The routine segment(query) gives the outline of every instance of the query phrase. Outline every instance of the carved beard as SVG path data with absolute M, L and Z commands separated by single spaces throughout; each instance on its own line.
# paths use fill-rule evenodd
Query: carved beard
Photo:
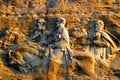
M 40 30 L 45 30 L 45 25 L 41 24 L 38 24 L 39 31 Z
M 58 20 L 56 23 L 57 28 L 58 27 L 60 26 L 60 22 Z

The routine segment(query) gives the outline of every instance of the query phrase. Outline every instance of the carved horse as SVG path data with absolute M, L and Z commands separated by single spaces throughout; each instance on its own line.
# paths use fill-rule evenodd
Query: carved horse
M 41 51 L 41 47 L 38 45 L 34 43 L 30 42 L 28 43 L 24 43 L 20 45 L 18 45 L 18 46 L 14 51 L 10 50 L 8 55 L 9 59 L 9 64 L 14 68 L 15 66 L 17 70 L 18 69 L 20 72 L 24 72 L 27 73 L 32 71 L 36 71 L 39 67 L 41 63 L 41 56 L 38 54 L 42 53 L 39 51 Z
M 21 31 L 17 28 L 13 29 L 11 29 L 8 31 L 5 39 L 6 39 L 4 43 L 5 43 L 5 48 L 8 44 L 8 43 L 10 44 L 14 42 L 15 40 L 17 44 L 17 46 L 15 50 L 10 50 L 8 56 L 9 60 L 9 64 L 13 67 L 15 67 L 16 66 L 19 71 L 27 73 L 28 72 L 32 71 L 37 70 L 41 63 L 41 57 L 44 56 L 40 54 L 44 53 L 44 47 L 42 47 L 38 44 L 33 42 L 27 41 L 26 42 L 26 38 L 22 32 L 19 32 Z M 38 21 L 39 25 L 39 28 L 45 30 L 45 21 L 43 19 L 39 19 Z
M 15 42 L 16 43 L 20 43 L 24 41 L 26 41 L 26 39 L 25 35 L 21 32 L 19 28 L 10 28 L 7 32 L 6 30 L 6 35 L 4 39 L 5 39 L 4 42 L 4 48 L 6 48 L 11 45 L 13 45 L 11 44 Z

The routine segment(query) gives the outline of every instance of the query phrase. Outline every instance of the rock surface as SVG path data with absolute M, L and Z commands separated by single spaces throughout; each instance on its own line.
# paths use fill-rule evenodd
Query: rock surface
M 67 25 L 66 26 L 70 33 L 70 35 L 72 35 L 70 31 L 74 28 L 72 27 L 88 27 L 91 31 L 93 27 L 93 22 L 98 19 L 102 19 L 105 23 L 105 28 L 108 30 L 120 40 L 120 0 L 0 0 L 0 38 L 4 35 L 3 30 L 4 32 L 5 28 L 16 27 L 20 29 L 22 33 L 26 35 L 27 36 L 30 34 L 29 29 L 30 31 L 30 27 L 32 27 L 36 24 L 35 21 L 40 18 L 44 18 L 46 20 L 47 24 L 47 29 L 50 30 L 50 29 L 54 30 L 56 18 L 59 17 L 63 17 L 66 19 L 67 23 Z M 120 63 L 119 58 L 120 60 L 120 56 L 119 55 L 116 59 L 111 62 L 111 67 L 113 71 L 113 72 L 110 71 L 111 69 L 110 70 L 105 68 L 105 65 L 103 69 L 102 67 L 96 64 L 95 63 L 96 69 L 95 73 L 99 75 L 100 76 L 95 77 L 91 77 L 82 73 L 85 73 L 79 69 L 76 69 L 74 77 L 72 77 L 73 80 L 119 80 L 120 78 L 120 67 L 118 64 Z M 26 74 L 22 74 L 17 71 L 15 71 L 6 64 L 3 59 L 4 59 L 4 53 L 0 53 L 0 80 L 41 80 L 41 69 L 39 69 L 37 73 Z M 75 43 L 79 42 L 72 36 L 71 36 L 71 47 L 74 49 L 79 50 L 81 45 Z M 58 80 L 66 80 L 62 77 L 59 77 Z M 82 63 L 78 62 L 78 66 L 81 65 L 81 64 Z M 88 59 L 89 61 L 89 58 L 85 58 L 86 60 Z M 74 34 L 77 36 L 80 36 L 76 34 Z M 1 48 L 0 52 L 2 52 L 2 50 Z M 107 75 L 105 75 L 103 79 L 103 76 L 105 74 Z M 80 57 L 82 57 L 81 54 Z M 84 62 L 85 61 L 81 62 L 84 63 Z

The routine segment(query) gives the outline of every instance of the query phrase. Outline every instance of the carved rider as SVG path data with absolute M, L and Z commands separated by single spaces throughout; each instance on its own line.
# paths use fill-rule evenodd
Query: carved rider
M 47 72 L 49 80 L 50 78 L 52 79 L 56 79 L 57 73 L 59 70 L 60 65 L 62 65 L 62 67 L 60 68 L 65 69 L 65 73 L 68 75 L 70 74 L 69 69 L 70 68 L 73 66 L 72 63 L 72 59 L 73 53 L 71 49 L 70 50 L 69 41 L 69 36 L 68 31 L 65 27 L 66 21 L 65 19 L 60 17 L 61 18 L 58 18 L 56 23 L 57 25 L 57 30 L 56 30 L 48 41 L 48 48 L 49 46 L 48 54 L 46 54 L 47 58 L 46 56 L 47 61 L 43 61 L 47 63 L 46 64 L 44 67 L 46 66 L 46 68 L 45 70 L 49 71 Z M 48 64 L 49 67 L 47 67 Z
M 97 20 L 94 25 L 94 32 L 92 45 L 94 46 L 93 52 L 96 57 L 99 57 L 104 60 L 109 59 L 110 59 L 115 56 L 113 55 L 116 54 L 118 51 L 118 47 L 116 43 L 114 42 L 112 38 L 116 39 L 116 37 L 109 32 L 105 30 L 104 29 L 104 22 L 101 20 Z
M 71 56 L 73 56 L 73 53 L 71 49 L 70 50 L 69 41 L 69 36 L 68 31 L 65 27 L 66 21 L 64 18 L 59 18 L 58 17 L 57 21 L 56 25 L 57 23 L 57 28 L 58 28 L 54 34 L 52 35 L 52 39 L 51 37 L 49 44 L 50 42 L 50 46 L 48 47 L 52 48 L 53 52 L 51 52 L 51 59 L 56 62 L 59 63 L 64 63 L 60 60 L 60 56 L 61 57 L 64 55 L 68 55 L 66 56 L 70 59 Z
M 43 31 L 44 33 L 45 27 L 46 21 L 45 23 L 44 19 L 41 18 L 37 20 L 37 26 L 35 26 L 33 35 L 31 37 L 32 40 L 34 40 L 39 37 L 41 38 L 44 34 Z

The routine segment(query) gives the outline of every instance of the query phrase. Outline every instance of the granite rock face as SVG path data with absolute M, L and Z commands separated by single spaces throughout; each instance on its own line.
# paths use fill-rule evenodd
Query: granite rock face
M 70 37 L 70 47 L 74 50 L 75 50 L 76 55 L 79 55 L 75 58 L 77 59 L 77 63 L 72 66 L 70 70 L 70 72 L 74 70 L 74 76 L 69 76 L 70 80 L 94 80 L 92 79 L 101 80 L 109 80 L 107 79 L 114 80 L 119 80 L 120 78 L 120 71 L 119 73 L 120 68 L 118 64 L 120 63 L 119 60 L 119 56 L 114 60 L 110 63 L 110 68 L 109 68 L 105 66 L 100 66 L 99 64 L 95 63 L 92 56 L 85 53 L 86 54 L 83 53 L 79 54 L 79 50 L 81 49 L 81 45 L 78 38 L 81 34 L 80 35 L 79 31 L 75 32 L 74 27 L 78 28 L 82 28 L 83 27 L 89 29 L 92 33 L 93 28 L 93 24 L 95 20 L 100 19 L 104 21 L 105 25 L 105 29 L 109 31 L 120 40 L 120 4 L 120 0 L 0 0 L 0 41 L 1 39 L 0 43 L 0 80 L 7 80 L 11 79 L 16 80 L 16 79 L 25 80 L 37 80 L 35 79 L 41 80 L 41 78 L 44 80 L 50 79 L 50 77 L 55 77 L 52 75 L 47 75 L 47 77 L 43 75 L 42 74 L 42 68 L 39 68 L 38 72 L 31 74 L 33 73 L 25 74 L 19 74 L 20 72 L 15 70 L 9 66 L 6 62 L 5 57 L 6 53 L 8 53 L 8 47 L 5 53 L 2 47 L 2 40 L 4 43 L 5 39 L 5 34 L 6 30 L 11 28 L 11 27 L 15 28 L 19 28 L 20 31 L 17 32 L 23 33 L 21 34 L 27 37 L 23 37 L 25 41 L 30 36 L 33 30 L 32 29 L 36 24 L 37 19 L 41 18 L 45 19 L 47 28 L 50 32 L 48 32 L 48 34 L 53 32 L 54 30 L 56 25 L 55 23 L 57 18 L 59 17 L 63 17 L 65 18 L 67 22 L 66 27 L 69 31 Z M 60 80 L 66 80 L 68 79 L 62 76 L 66 76 L 65 73 L 65 67 L 62 65 L 57 64 L 53 62 L 49 65 L 55 64 L 59 71 L 55 74 L 58 74 L 57 78 L 55 79 Z M 35 44 L 34 49 L 37 50 L 38 48 L 37 44 Z M 51 66 L 50 69 L 53 71 L 55 66 Z M 18 37 L 18 41 L 24 40 L 22 39 L 23 38 L 19 39 Z M 54 72 L 50 72 L 49 74 L 54 74 Z M 95 75 L 89 75 L 93 73 L 93 71 Z M 24 44 L 28 45 L 27 43 Z M 95 71 L 92 70 L 95 69 Z M 87 63 L 89 64 L 84 64 Z

